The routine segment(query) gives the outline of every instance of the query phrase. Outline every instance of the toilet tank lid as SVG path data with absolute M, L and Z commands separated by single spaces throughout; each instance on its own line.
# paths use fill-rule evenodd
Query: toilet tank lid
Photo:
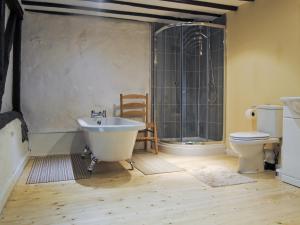
M 255 108 L 260 109 L 276 110 L 283 110 L 283 107 L 279 105 L 259 105 Z

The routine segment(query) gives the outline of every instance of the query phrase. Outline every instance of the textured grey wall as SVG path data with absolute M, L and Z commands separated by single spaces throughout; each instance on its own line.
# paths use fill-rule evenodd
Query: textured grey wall
M 149 91 L 150 81 L 150 26 L 146 23 L 100 18 L 52 15 L 25 13 L 22 57 L 22 108 L 31 132 L 41 132 L 73 130 L 77 129 L 76 118 L 89 115 L 91 109 L 107 109 L 109 115 L 113 115 L 119 104 L 119 93 L 124 92 L 137 92 L 144 93 Z

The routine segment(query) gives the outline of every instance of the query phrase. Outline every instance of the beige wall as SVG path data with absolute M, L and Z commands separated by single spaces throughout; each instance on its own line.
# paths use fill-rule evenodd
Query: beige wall
M 245 119 L 244 112 L 250 106 L 262 104 L 281 104 L 279 98 L 282 96 L 300 96 L 300 28 L 299 24 L 300 18 L 300 0 L 257 0 L 253 3 L 250 3 L 243 6 L 236 12 L 228 14 L 227 37 L 227 102 L 226 116 L 227 126 L 226 131 L 227 137 L 230 132 L 251 130 L 251 121 Z

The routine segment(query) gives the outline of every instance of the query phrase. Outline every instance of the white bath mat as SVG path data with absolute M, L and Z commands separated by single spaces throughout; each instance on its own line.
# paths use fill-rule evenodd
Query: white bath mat
M 216 187 L 227 186 L 257 182 L 255 180 L 248 177 L 242 175 L 236 172 L 233 172 L 226 168 L 225 167 L 217 166 L 211 165 L 213 166 L 208 166 L 204 167 L 194 170 L 190 171 L 191 174 L 198 179 L 204 183 L 212 187 Z
M 84 160 L 77 154 L 73 155 L 57 155 L 41 157 L 35 157 L 34 161 L 26 183 L 29 184 L 43 183 L 63 181 L 70 180 L 85 179 L 91 177 L 87 170 L 87 166 Z
M 134 154 L 132 158 L 134 167 L 140 171 L 145 175 L 149 175 L 166 173 L 177 172 L 183 171 L 183 168 L 179 168 L 172 164 L 159 157 L 160 156 L 150 153 L 136 153 L 138 154 Z

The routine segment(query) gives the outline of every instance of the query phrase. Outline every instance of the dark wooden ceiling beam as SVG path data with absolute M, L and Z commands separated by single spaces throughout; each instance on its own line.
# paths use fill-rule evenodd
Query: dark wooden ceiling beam
M 143 13 L 115 10 L 96 8 L 83 6 L 79 6 L 64 4 L 58 3 L 40 2 L 23 0 L 22 3 L 26 6 L 37 6 L 44 7 L 47 12 L 46 8 L 59 8 L 63 9 L 80 10 L 92 12 L 105 13 L 120 15 L 136 17 L 142 17 L 158 19 L 165 20 L 175 21 L 186 22 L 190 22 L 194 21 L 194 19 L 188 18 L 177 17 L 160 15 L 154 14 Z M 79 13 L 69 12 L 74 14 L 83 15 Z M 42 9 L 38 9 L 39 11 L 43 11 Z
M 11 50 L 13 46 L 13 41 L 15 33 L 15 28 L 16 22 L 18 19 L 16 12 L 12 11 L 11 11 L 7 22 L 5 31 L 4 36 L 4 50 L 3 48 L 4 54 L 4 58 L 2 58 L 3 62 L 1 74 L 0 93 L 0 108 L 2 104 L 2 98 L 4 94 L 8 68 L 9 67 L 10 55 Z
M 162 0 L 160 1 L 168 2 L 184 4 L 196 6 L 208 7 L 209 8 L 224 10 L 235 11 L 239 10 L 237 6 L 221 4 L 217 3 L 207 2 L 202 1 L 188 0 Z
M 17 112 L 21 112 L 21 94 L 20 96 L 21 88 L 21 45 L 22 39 L 21 41 L 22 31 L 22 20 L 18 19 L 15 26 L 15 31 L 13 43 L 13 85 L 12 100 L 13 110 Z
M 5 85 L 5 82 L 9 65 L 10 55 L 11 50 L 13 46 L 13 42 L 15 33 L 16 22 L 18 19 L 18 17 L 16 13 L 11 11 L 7 22 L 4 36 L 5 40 L 4 53 L 4 77 L 2 85 Z M 2 97 L 1 94 L 2 94 L 1 92 L 0 97 Z
M 132 2 L 128 2 L 116 0 L 80 0 L 83 1 L 101 3 L 106 3 L 113 4 L 122 5 L 140 8 L 157 10 L 174 12 L 181 13 L 196 15 L 202 15 L 207 16 L 218 17 L 221 15 L 219 14 L 211 13 L 207 12 L 192 10 L 188 10 L 176 8 L 167 7 L 156 5 L 147 4 Z
M 39 6 L 42 8 L 28 8 L 25 10 L 37 12 L 53 14 L 68 15 L 88 15 L 88 13 L 75 12 L 70 10 L 79 10 L 89 12 L 96 12 L 106 14 L 119 15 L 135 17 L 154 18 L 154 19 L 174 21 L 183 22 L 191 22 L 197 20 L 194 15 L 206 17 L 212 17 L 211 21 L 224 15 L 219 11 L 215 14 L 213 11 L 207 12 L 206 9 L 200 10 L 183 9 L 179 6 L 187 5 L 198 6 L 214 9 L 228 11 L 234 11 L 238 10 L 238 6 L 203 1 L 189 0 L 159 0 L 163 2 L 177 3 L 176 7 L 163 6 L 159 4 L 152 3 L 151 1 L 144 3 L 131 1 L 113 0 L 79 0 L 82 1 L 89 2 L 113 4 L 123 6 L 133 7 L 126 10 L 110 9 L 109 5 L 103 8 L 95 6 L 94 7 L 78 5 L 66 4 L 62 3 L 38 1 L 22 0 L 22 3 L 26 6 Z M 173 16 L 165 15 L 166 12 L 173 12 L 178 13 L 185 14 L 187 15 L 183 15 Z M 147 10 L 155 10 L 162 11 L 164 12 L 146 13 L 148 11 L 140 12 L 141 9 Z M 59 9 L 66 9 L 66 11 L 62 12 L 55 11 L 55 8 Z M 254 0 L 237 0 L 239 1 L 250 2 L 254 2 Z M 5 0 L 8 1 L 19 1 L 17 0 Z M 105 15 L 100 15 L 105 17 Z M 109 17 L 114 17 L 110 15 Z M 67 9 L 70 9 L 68 12 Z
M 4 39 L 5 32 L 5 25 L 6 27 L 5 20 L 5 3 L 4 1 L 0 1 L 0 88 L 1 88 L 4 78 L 4 56 L 5 38 Z M 1 106 L 2 98 L 1 100 L 0 98 L 0 108 Z M 1 94 L 1 89 L 0 92 Z
M 16 13 L 16 14 L 19 18 L 23 18 L 23 14 L 24 14 L 23 10 L 18 0 L 7 0 L 5 1 L 7 5 L 11 12 L 12 11 Z

